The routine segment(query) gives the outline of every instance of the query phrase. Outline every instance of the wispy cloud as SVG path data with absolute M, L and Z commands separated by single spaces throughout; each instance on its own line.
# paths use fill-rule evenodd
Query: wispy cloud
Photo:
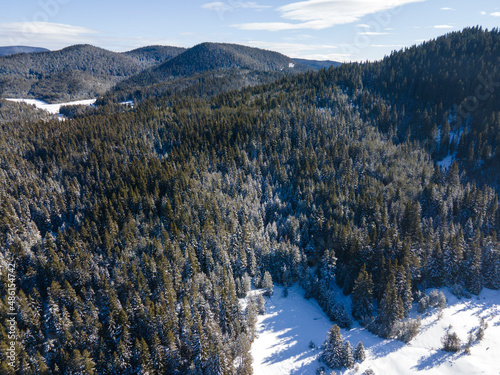
M 277 51 L 291 57 L 296 57 L 319 60 L 347 61 L 351 57 L 347 54 L 342 53 L 338 51 L 338 46 L 327 44 L 308 44 L 302 43 L 280 42 L 271 42 L 252 40 L 245 43 L 251 46 L 276 51 Z
M 489 14 L 491 15 L 489 16 L 500 17 L 500 12 L 494 12 Z
M 210 10 L 219 11 L 224 11 L 222 12 L 229 11 L 239 9 L 259 9 L 272 8 L 268 5 L 260 5 L 254 2 L 233 1 L 227 2 L 217 1 L 215 2 L 207 3 L 202 5 L 202 8 Z
M 64 24 L 45 22 L 18 22 L 14 23 L 4 23 L 0 24 L 0 43 L 9 45 L 24 44 L 51 46 L 58 45 L 66 45 L 80 43 L 87 43 L 99 32 L 88 28 L 77 26 Z
M 327 28 L 337 25 L 350 23 L 359 21 L 363 17 L 367 15 L 389 10 L 404 5 L 419 2 L 426 0 L 394 0 L 390 1 L 382 0 L 305 0 L 307 1 L 296 2 L 277 8 L 283 18 L 292 22 L 278 22 L 248 23 L 232 25 L 245 30 L 255 30 L 276 31 L 283 30 L 314 29 L 318 30 Z
M 373 44 L 369 46 L 371 47 L 378 48 L 402 48 L 406 46 L 407 45 L 401 44 Z
M 443 7 L 439 9 L 442 9 L 440 10 L 447 11 L 455 11 L 456 9 L 448 7 Z
M 392 33 L 384 32 L 366 31 L 364 32 L 360 32 L 357 34 L 362 35 L 374 36 L 383 35 L 388 35 Z
M 436 25 L 432 26 L 432 28 L 439 29 L 450 29 L 454 27 L 455 26 L 447 25 Z

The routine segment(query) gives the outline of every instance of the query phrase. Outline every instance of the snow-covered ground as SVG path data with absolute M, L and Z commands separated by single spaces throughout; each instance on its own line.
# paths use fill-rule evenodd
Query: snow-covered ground
M 96 99 L 81 100 L 63 103 L 53 104 L 49 104 L 43 101 L 35 99 L 14 99 L 6 98 L 6 100 L 17 102 L 23 102 L 27 104 L 33 105 L 37 108 L 47 111 L 52 114 L 59 114 L 61 106 L 70 105 L 92 105 L 95 103 Z
M 350 330 L 341 329 L 344 340 L 349 340 L 353 347 L 362 341 L 366 349 L 367 359 L 355 369 L 339 371 L 343 374 L 361 374 L 367 369 L 372 369 L 377 375 L 406 374 L 500 374 L 500 291 L 496 291 L 484 289 L 481 294 L 470 299 L 458 299 L 446 290 L 442 289 L 448 300 L 447 307 L 443 310 L 441 319 L 436 309 L 432 309 L 422 315 L 422 325 L 419 334 L 408 344 L 395 340 L 383 340 L 357 325 Z M 283 287 L 275 287 L 274 295 L 270 298 L 266 298 L 266 314 L 259 317 L 257 324 L 257 337 L 252 346 L 254 373 L 258 375 L 310 374 L 314 375 L 320 366 L 326 366 L 318 360 L 320 352 L 318 348 L 324 341 L 332 323 L 314 300 L 306 300 L 302 289 L 294 285 L 289 290 L 289 297 L 283 297 Z M 488 325 L 483 340 L 473 343 L 470 355 L 466 355 L 463 350 L 457 353 L 448 353 L 441 350 L 442 345 L 441 340 L 448 327 L 452 325 L 451 332 L 456 332 L 464 346 L 467 340 L 469 331 L 479 328 L 481 318 L 485 318 Z M 316 344 L 316 348 L 308 347 L 311 340 Z M 417 317 L 416 306 L 410 315 Z M 326 373 L 334 373 L 331 369 Z
M 443 168 L 447 171 L 455 159 L 455 155 L 448 155 L 442 160 L 435 163 L 441 168 Z

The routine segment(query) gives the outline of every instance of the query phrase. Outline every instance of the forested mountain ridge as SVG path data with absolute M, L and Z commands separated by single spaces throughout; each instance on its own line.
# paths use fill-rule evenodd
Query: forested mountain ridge
M 150 46 L 142 47 L 123 53 L 125 55 L 133 57 L 140 61 L 144 62 L 150 66 L 153 65 L 160 64 L 184 52 L 186 48 L 181 47 L 163 46 L 159 45 Z
M 394 53 L 379 62 L 357 65 L 346 64 L 339 69 L 330 71 L 330 82 L 344 83 L 351 91 L 359 104 L 365 108 L 365 119 L 375 121 L 380 130 L 391 135 L 396 143 L 409 139 L 417 141 L 432 154 L 434 161 L 456 160 L 470 181 L 493 184 L 498 188 L 500 184 L 500 34 L 497 28 L 489 31 L 476 27 L 465 29 Z
M 305 65 L 315 70 L 324 69 L 322 68 L 336 67 L 341 65 L 341 63 L 339 62 L 328 60 L 312 60 L 306 59 L 294 58 L 294 61 L 301 64 Z
M 130 78 L 121 82 L 105 96 L 105 100 L 112 100 L 116 101 L 129 100 L 139 101 L 167 93 L 176 93 L 187 90 L 200 93 L 194 96 L 210 96 L 221 92 L 238 89 L 248 86 L 271 82 L 287 74 L 294 74 L 307 71 L 311 68 L 299 63 L 288 57 L 276 52 L 234 44 L 218 43 L 202 43 L 191 48 L 174 58 L 164 63 L 145 70 Z
M 252 282 L 271 293 L 273 281 L 285 285 L 298 281 L 338 325 L 348 327 L 355 318 L 382 337 L 397 337 L 406 330 L 399 320 L 407 316 L 413 302 L 421 301 L 423 288 L 447 285 L 460 295 L 477 294 L 483 287 L 500 288 L 500 212 L 497 193 L 490 186 L 461 181 L 458 166 L 444 170 L 437 168 L 429 151 L 411 137 L 398 139 L 399 117 L 376 117 L 378 105 L 386 99 L 364 88 L 362 64 L 351 65 L 286 77 L 272 83 L 220 94 L 207 99 L 180 98 L 146 100 L 127 113 L 94 113 L 68 121 L 22 122 L 0 125 L 0 263 L 15 263 L 20 315 L 17 323 L 22 348 L 16 366 L 25 374 L 104 373 L 251 374 L 249 347 L 253 338 L 255 318 L 263 301 L 250 301 L 244 310 L 237 299 L 245 296 Z M 337 283 L 352 300 L 352 312 L 337 302 L 332 290 Z M 0 373 L 12 374 L 4 354 L 0 354 Z M 3 317 L 8 310 L 7 300 L 1 299 L 0 310 Z M 7 322 L 3 320 L 0 340 L 6 340 Z M 1 295 L 5 297 L 7 281 L 2 273 Z
M 49 51 L 48 49 L 36 47 L 22 46 L 3 46 L 5 47 L 0 47 L 0 57 L 3 56 L 11 55 L 21 53 L 32 53 L 45 52 Z
M 237 68 L 264 71 L 306 71 L 307 69 L 299 64 L 295 64 L 294 60 L 279 53 L 235 44 L 213 43 L 202 43 L 191 48 L 175 58 L 160 65 L 155 67 L 149 72 L 143 72 L 137 79 L 139 82 L 144 74 L 152 74 L 145 79 L 149 78 L 156 82 L 174 77 L 190 76 L 194 74 L 202 72 Z
M 113 85 L 122 80 L 135 74 L 148 67 L 170 58 L 183 51 L 174 47 L 153 47 L 134 50 L 127 53 L 117 53 L 88 45 L 76 45 L 57 51 L 52 51 L 37 53 L 29 53 L 0 57 L 0 92 L 4 98 L 34 98 L 52 102 L 58 102 L 92 98 L 102 94 Z

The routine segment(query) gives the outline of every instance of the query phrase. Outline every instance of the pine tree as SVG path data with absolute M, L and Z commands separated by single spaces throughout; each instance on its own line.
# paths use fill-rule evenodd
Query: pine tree
M 372 315 L 372 310 L 373 306 L 372 302 L 373 298 L 373 282 L 370 274 L 366 270 L 366 266 L 364 263 L 361 269 L 356 280 L 355 279 L 352 295 L 352 314 L 355 319 L 361 320 Z
M 365 360 L 366 356 L 365 349 L 363 343 L 360 341 L 356 347 L 353 354 L 355 360 L 361 363 L 362 362 Z
M 341 334 L 340 329 L 335 323 L 329 331 L 327 337 L 322 355 L 323 360 L 329 367 L 334 368 L 342 368 L 342 358 L 343 342 L 343 338 Z
M 348 369 L 353 367 L 354 365 L 354 360 L 352 348 L 349 341 L 347 340 L 343 343 L 342 350 L 342 358 L 341 363 L 342 361 L 342 366 L 348 368 Z
M 264 274 L 263 280 L 262 283 L 262 288 L 265 290 L 264 293 L 265 296 L 269 297 L 273 295 L 273 281 L 270 273 L 266 270 Z
M 476 295 L 477 295 L 481 292 L 483 283 L 482 279 L 481 268 L 481 252 L 477 243 L 473 242 L 468 253 L 468 258 L 465 263 L 467 267 L 465 274 L 465 285 L 468 291 Z
M 379 326 L 378 330 L 380 335 L 385 338 L 391 337 L 394 333 L 394 326 L 399 320 L 403 318 L 404 314 L 403 304 L 401 298 L 398 296 L 396 287 L 394 274 L 391 274 L 388 282 L 386 285 L 385 291 L 379 306 L 379 313 L 377 321 Z

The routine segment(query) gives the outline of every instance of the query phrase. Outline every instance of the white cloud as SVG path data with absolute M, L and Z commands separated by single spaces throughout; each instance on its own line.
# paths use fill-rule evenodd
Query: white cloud
M 271 6 L 265 5 L 260 5 L 254 2 L 231 1 L 229 2 L 215 1 L 217 2 L 207 3 L 202 5 L 202 8 L 210 10 L 219 11 L 217 12 L 224 11 L 222 12 L 229 11 L 239 9 L 241 8 L 246 9 L 260 9 L 271 8 Z
M 78 26 L 46 22 L 18 22 L 16 23 L 4 23 L 0 24 L 0 44 L 7 45 L 20 45 L 25 44 L 43 46 L 50 48 L 65 46 L 72 44 L 83 43 L 90 43 L 93 35 L 99 33 L 94 30 Z
M 490 15 L 496 17 L 500 17 L 500 12 L 492 12 L 494 13 L 490 13 Z
M 374 36 L 383 35 L 388 35 L 392 33 L 382 32 L 373 32 L 367 31 L 365 32 L 360 32 L 357 34 L 362 35 Z
M 435 25 L 433 26 L 432 27 L 432 28 L 439 29 L 450 29 L 454 27 L 450 25 Z
M 338 51 L 338 46 L 326 44 L 307 44 L 303 43 L 271 42 L 252 40 L 245 43 L 250 46 L 279 52 L 287 56 L 291 57 L 319 60 L 349 61 L 350 55 L 346 53 L 342 53 Z
M 271 31 L 305 29 L 323 29 L 331 27 L 335 25 L 345 24 L 359 21 L 364 16 L 384 11 L 390 11 L 400 6 L 412 3 L 420 2 L 426 0 L 392 0 L 390 1 L 382 0 L 307 0 L 289 4 L 278 8 L 282 18 L 295 22 L 246 23 L 233 26 L 247 30 L 264 30 Z
M 478 12 L 482 15 L 486 15 L 488 13 L 484 11 L 482 11 Z
M 373 44 L 369 46 L 371 47 L 380 48 L 402 48 L 406 46 L 407 45 L 401 44 Z
M 442 9 L 440 10 L 447 11 L 455 11 L 456 9 L 448 7 L 443 7 L 439 9 Z

